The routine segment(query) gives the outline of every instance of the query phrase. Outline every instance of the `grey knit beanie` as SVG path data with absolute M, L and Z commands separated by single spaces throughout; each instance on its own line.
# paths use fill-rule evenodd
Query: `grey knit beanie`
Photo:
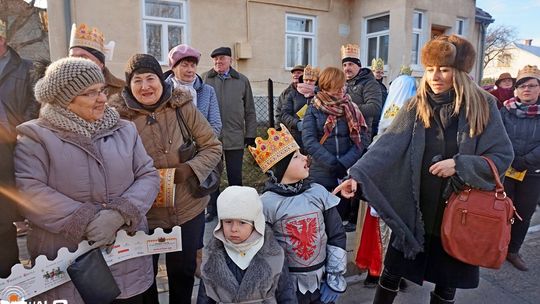
M 56 104 L 66 109 L 72 100 L 90 86 L 100 83 L 105 83 L 104 75 L 98 65 L 88 59 L 80 58 L 62 58 L 50 64 L 45 73 L 45 76 L 38 81 L 35 86 L 35 96 L 38 102 L 43 103 Z

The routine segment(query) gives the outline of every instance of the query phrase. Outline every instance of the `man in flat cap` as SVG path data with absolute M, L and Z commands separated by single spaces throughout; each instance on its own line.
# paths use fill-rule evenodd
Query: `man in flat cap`
M 280 126 L 281 120 L 281 114 L 283 105 L 286 101 L 288 96 L 291 92 L 296 91 L 296 87 L 300 79 L 304 72 L 304 65 L 295 65 L 291 70 L 291 82 L 288 87 L 284 89 L 284 90 L 280 95 L 277 102 L 276 109 L 274 114 L 275 120 L 274 124 L 276 128 Z
M 247 145 L 254 145 L 257 125 L 254 103 L 251 86 L 248 78 L 231 67 L 232 61 L 232 53 L 230 47 L 220 47 L 212 51 L 211 56 L 214 64 L 213 68 L 202 75 L 203 81 L 214 88 L 217 96 L 221 116 L 222 128 L 220 139 L 223 145 L 223 153 L 225 157 L 225 162 L 229 186 L 234 185 L 242 185 L 242 168 L 244 149 Z M 209 205 L 209 212 L 207 216 L 207 221 L 211 221 L 215 216 L 215 209 L 212 205 L 218 195 L 214 194 Z

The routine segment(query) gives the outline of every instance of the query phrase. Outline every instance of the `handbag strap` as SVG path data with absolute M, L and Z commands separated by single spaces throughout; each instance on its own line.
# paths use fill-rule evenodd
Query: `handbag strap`
M 486 160 L 491 170 L 495 180 L 496 185 L 495 190 L 496 193 L 504 193 L 504 188 L 501 182 L 498 171 L 495 165 L 491 159 L 485 156 L 480 156 L 485 160 Z
M 193 137 L 189 130 L 189 129 L 186 124 L 181 113 L 180 108 L 177 107 L 176 110 L 176 115 L 180 130 L 182 134 L 182 137 L 187 140 L 188 139 L 192 141 L 193 141 Z

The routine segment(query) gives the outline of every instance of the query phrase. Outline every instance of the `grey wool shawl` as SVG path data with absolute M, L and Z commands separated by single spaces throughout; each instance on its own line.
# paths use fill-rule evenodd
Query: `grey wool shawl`
M 360 183 L 362 195 L 394 232 L 394 239 L 391 245 L 403 253 L 405 258 L 412 259 L 424 249 L 424 227 L 421 213 L 419 208 L 421 168 L 425 145 L 425 126 L 416 117 L 416 108 L 408 109 L 408 103 L 402 108 L 389 128 L 369 150 L 349 171 L 352 178 Z M 490 116 L 488 124 L 480 136 L 469 137 L 470 129 L 463 106 L 459 114 L 457 135 L 458 153 L 453 158 L 456 164 L 456 174 L 471 187 L 486 190 L 494 190 L 495 182 L 487 162 L 479 156 L 487 156 L 493 161 L 502 177 L 513 159 L 512 146 L 504 127 L 493 97 L 485 95 L 489 104 Z

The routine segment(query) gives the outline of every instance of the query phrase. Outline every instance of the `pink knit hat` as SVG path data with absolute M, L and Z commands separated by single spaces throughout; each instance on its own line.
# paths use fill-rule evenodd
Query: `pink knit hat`
M 181 44 L 171 49 L 168 54 L 168 59 L 169 67 L 172 68 L 181 60 L 187 57 L 192 57 L 196 59 L 197 64 L 198 64 L 201 54 L 200 52 L 186 44 Z

